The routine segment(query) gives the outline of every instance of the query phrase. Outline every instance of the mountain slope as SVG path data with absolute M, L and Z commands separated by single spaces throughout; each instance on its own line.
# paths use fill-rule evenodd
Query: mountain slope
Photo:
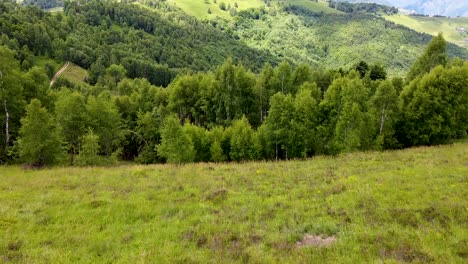
M 187 13 L 201 19 L 213 19 L 219 17 L 225 19 L 231 20 L 232 18 L 237 12 L 252 8 L 267 8 L 278 4 L 285 5 L 294 5 L 301 6 L 315 12 L 332 13 L 342 13 L 334 9 L 328 7 L 328 2 L 321 0 L 314 1 L 306 0 L 271 0 L 267 1 L 263 0 L 168 0 L 167 3 L 181 9 Z
M 378 63 L 383 65 L 393 74 L 403 74 L 411 65 L 431 38 L 430 35 L 415 32 L 406 27 L 400 26 L 376 16 L 367 14 L 322 14 L 312 13 L 302 8 L 294 7 L 288 7 L 285 12 L 265 12 L 257 19 L 250 19 L 248 14 L 240 13 L 234 30 L 249 46 L 265 50 L 281 58 L 297 63 L 305 62 L 311 64 L 317 64 L 330 68 L 349 67 L 362 60 L 372 63 Z M 452 44 L 449 47 L 449 54 L 468 59 L 468 51 Z
M 0 18 L 0 30 L 3 34 L 0 43 L 9 46 L 22 53 L 32 52 L 33 55 L 47 55 L 59 61 L 68 61 L 90 70 L 90 82 L 96 82 L 99 75 L 103 74 L 106 68 L 113 64 L 123 65 L 130 78 L 145 78 L 155 85 L 167 85 L 178 72 L 188 70 L 203 71 L 212 69 L 223 62 L 227 56 L 232 56 L 235 61 L 242 61 L 247 68 L 256 69 L 262 67 L 265 62 L 276 63 L 276 58 L 266 53 L 247 46 L 230 35 L 176 9 L 162 7 L 155 13 L 132 3 L 127 4 L 110 1 L 97 1 L 89 0 L 78 2 L 72 1 L 66 3 L 63 13 L 53 15 L 31 7 L 20 8 L 15 4 L 8 2 L 0 2 L 0 8 L 3 12 Z
M 396 0 L 392 1 L 388 0 L 334 0 L 340 2 L 360 2 L 375 3 L 402 8 L 422 14 L 431 15 L 440 15 L 454 17 L 459 16 L 468 17 L 468 3 L 464 0 Z
M 386 16 L 384 18 L 397 24 L 403 25 L 412 29 L 418 32 L 425 33 L 435 36 L 440 32 L 442 32 L 446 40 L 455 44 L 461 47 L 468 48 L 468 43 L 466 40 L 468 37 L 468 30 L 461 30 L 461 28 L 468 29 L 468 18 L 463 17 L 457 18 L 431 17 L 415 16 L 411 16 L 400 14 L 396 14 L 398 15 Z

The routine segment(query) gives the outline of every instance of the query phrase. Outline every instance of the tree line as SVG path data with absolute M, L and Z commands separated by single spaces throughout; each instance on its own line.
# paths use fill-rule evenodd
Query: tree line
M 5 46 L 0 46 L 0 98 L 3 108 L 0 120 L 2 125 L 0 157 L 2 163 L 20 162 L 34 166 L 58 164 L 83 165 L 99 165 L 114 164 L 120 160 L 133 160 L 140 163 L 161 163 L 210 162 L 289 159 L 366 150 L 390 149 L 443 143 L 466 136 L 468 128 L 468 62 L 458 59 L 447 59 L 445 39 L 440 35 L 435 37 L 404 78 L 388 78 L 384 67 L 362 61 L 347 69 L 326 70 L 303 64 L 294 67 L 285 61 L 274 67 L 267 63 L 257 75 L 229 58 L 213 71 L 180 73 L 166 88 L 154 85 L 144 78 L 129 78 L 125 66 L 113 64 L 107 67 L 94 86 L 56 86 L 49 88 L 46 69 L 37 67 L 22 70 L 18 53 Z

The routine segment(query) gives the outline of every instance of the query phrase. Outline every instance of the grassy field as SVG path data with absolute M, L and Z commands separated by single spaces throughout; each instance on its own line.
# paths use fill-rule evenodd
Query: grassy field
M 72 82 L 73 83 L 79 84 L 80 83 L 84 83 L 84 81 L 88 76 L 88 72 L 84 69 L 74 64 L 70 64 L 68 68 L 62 73 L 61 78 L 64 78 Z
M 395 23 L 403 25 L 412 29 L 419 32 L 426 33 L 433 35 L 437 35 L 440 31 L 443 33 L 446 40 L 462 47 L 468 48 L 468 42 L 463 40 L 468 39 L 468 18 L 448 18 L 426 17 L 413 16 L 401 15 L 393 15 L 391 16 L 387 16 L 384 18 Z M 465 33 L 457 31 L 456 28 L 459 27 L 467 29 Z
M 233 9 L 236 2 L 238 5 L 238 10 L 244 10 L 250 8 L 255 8 L 264 7 L 265 3 L 260 0 L 217 0 L 215 4 L 213 0 L 168 0 L 168 2 L 180 8 L 189 14 L 201 19 L 206 18 L 210 19 L 218 16 L 227 19 L 231 19 L 230 11 L 225 11 L 220 9 L 219 5 L 222 1 L 226 6 L 230 5 Z M 209 8 L 211 10 L 211 14 L 207 13 Z
M 65 11 L 64 10 L 64 8 L 62 7 L 53 7 L 55 8 L 51 8 L 44 10 L 47 12 L 56 13 Z
M 328 2 L 322 0 L 318 0 L 317 2 L 309 0 L 285 0 L 287 1 L 282 0 L 278 0 L 275 2 L 280 2 L 293 5 L 302 6 L 307 8 L 315 12 L 334 13 L 342 13 L 342 12 L 328 7 Z
M 267 7 L 263 0 L 217 0 L 215 4 L 215 0 L 168 0 L 168 2 L 180 8 L 189 14 L 201 19 L 212 19 L 216 17 L 221 17 L 226 19 L 230 19 L 232 18 L 229 11 L 220 10 L 220 3 L 225 3 L 226 7 L 230 6 L 234 8 L 236 2 L 238 6 L 237 10 L 239 11 L 251 8 Z M 314 2 L 309 0 L 283 0 L 277 1 L 273 0 L 272 3 L 278 2 L 295 5 L 298 5 L 306 7 L 316 12 L 333 13 L 339 13 L 339 11 L 329 8 L 327 3 L 323 1 Z M 207 13 L 209 8 L 211 10 L 211 14 Z
M 384 152 L 355 153 L 333 157 L 318 157 L 307 161 L 263 162 L 240 164 L 196 164 L 181 166 L 162 165 L 146 166 L 125 166 L 113 168 L 58 168 L 39 170 L 23 170 L 18 167 L 0 167 L 0 260 L 27 263 L 209 263 L 249 262 L 254 263 L 384 263 L 411 262 L 466 263 L 468 256 L 468 143 L 458 143 L 452 145 Z

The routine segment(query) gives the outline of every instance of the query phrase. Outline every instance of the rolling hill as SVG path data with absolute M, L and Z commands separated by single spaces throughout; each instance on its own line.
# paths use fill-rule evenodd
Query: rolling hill
M 303 1 L 299 0 L 281 1 L 273 1 L 266 5 L 263 1 L 249 1 L 247 5 L 240 1 L 235 9 L 235 1 L 223 1 L 231 9 L 224 11 L 219 7 L 220 2 L 203 1 L 171 0 L 169 4 L 177 7 L 190 14 L 202 19 L 212 21 L 213 25 L 238 38 L 249 46 L 272 54 L 280 60 L 287 60 L 295 64 L 304 63 L 315 65 L 322 65 L 328 68 L 349 67 L 362 59 L 374 63 L 379 63 L 388 68 L 391 74 L 401 75 L 406 71 L 431 38 L 430 32 L 424 31 L 417 32 L 408 29 L 408 25 L 400 26 L 387 21 L 378 15 L 364 12 L 354 13 L 344 13 L 328 7 L 327 3 L 323 1 Z M 468 50 L 450 44 L 449 53 L 464 58 L 468 58 Z M 454 43 L 460 45 L 462 39 L 455 39 Z M 207 12 L 209 7 L 211 14 Z
M 411 16 L 400 14 L 396 14 L 398 15 L 386 16 L 384 18 L 395 23 L 403 25 L 414 30 L 418 32 L 425 33 L 429 34 L 434 36 L 441 32 L 443 33 L 446 40 L 466 49 L 468 49 L 468 18 L 463 17 L 457 18 L 431 17 L 415 16 Z
M 338 2 L 355 2 L 376 3 L 385 5 L 389 6 L 393 6 L 401 8 L 421 14 L 430 15 L 440 15 L 452 17 L 462 16 L 463 17 L 468 17 L 468 3 L 464 0 L 396 0 L 392 1 L 388 0 L 335 0 Z
M 264 2 L 260 0 L 244 1 L 226 0 L 222 1 L 206 0 L 170 0 L 166 2 L 154 1 L 135 1 L 131 12 L 148 17 L 151 21 L 144 23 L 162 23 L 173 31 L 187 31 L 185 25 L 190 25 L 197 32 L 211 31 L 216 32 L 216 39 L 224 38 L 223 44 L 206 44 L 210 40 L 196 34 L 183 33 L 187 38 L 185 43 L 174 42 L 170 45 L 155 45 L 152 50 L 142 47 L 132 49 L 136 51 L 148 50 L 146 59 L 152 58 L 159 64 L 167 65 L 171 69 L 189 68 L 196 70 L 204 70 L 211 69 L 222 62 L 224 57 L 231 55 L 236 59 L 242 60 L 245 65 L 252 69 L 257 69 L 261 66 L 260 62 L 268 61 L 275 64 L 282 60 L 287 60 L 294 64 L 306 63 L 327 68 L 349 67 L 362 60 L 372 63 L 378 63 L 386 67 L 391 75 L 403 75 L 435 33 L 430 27 L 440 30 L 438 23 L 420 23 L 424 18 L 409 18 L 401 16 L 386 16 L 387 20 L 383 19 L 380 13 L 362 11 L 354 13 L 344 13 L 329 7 L 325 1 L 309 1 L 297 0 Z M 453 30 L 458 23 L 451 24 L 452 20 L 440 19 L 447 37 L 453 43 L 463 46 L 463 37 Z M 104 57 L 85 50 L 79 51 L 89 59 L 71 60 L 76 64 L 88 69 L 96 70 L 98 57 Z M 89 51 L 99 49 L 99 44 L 84 36 L 89 33 L 77 29 L 71 31 L 72 40 L 78 38 L 89 47 Z M 151 32 L 145 29 L 149 26 L 137 25 L 131 27 L 144 31 L 144 38 L 169 40 L 174 37 L 166 35 L 169 31 Z M 110 29 L 114 34 L 123 30 L 129 26 L 129 22 L 122 23 L 122 18 L 108 17 L 107 25 L 114 24 Z M 468 59 L 468 50 L 449 44 L 449 55 Z M 96 26 L 103 17 L 89 17 L 92 13 L 80 11 L 79 15 L 86 21 L 93 21 L 90 26 Z M 200 50 L 193 53 L 194 58 L 184 57 L 174 52 L 173 45 L 179 46 L 177 50 Z M 240 51 L 248 49 L 259 59 L 251 61 L 252 56 Z M 135 46 L 142 46 L 140 41 L 128 44 Z M 99 15 L 107 16 L 104 9 L 94 8 L 102 11 Z M 131 67 L 128 61 L 126 69 L 132 72 Z M 119 46 L 113 43 L 113 49 Z M 124 16 L 131 18 L 133 14 Z M 140 76 L 134 73 L 130 76 Z

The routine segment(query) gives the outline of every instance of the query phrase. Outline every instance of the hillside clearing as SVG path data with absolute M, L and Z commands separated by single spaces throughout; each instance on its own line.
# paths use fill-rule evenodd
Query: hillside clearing
M 230 20 L 232 18 L 229 8 L 235 8 L 237 5 L 237 12 L 251 8 L 257 8 L 268 7 L 263 0 L 191 0 L 168 0 L 169 3 L 198 18 L 203 18 L 212 19 L 219 17 Z M 328 3 L 324 1 L 317 1 L 317 2 L 306 0 L 294 0 L 280 1 L 275 0 L 271 2 L 276 5 L 279 1 L 282 4 L 302 6 L 314 12 L 335 13 L 341 13 L 341 12 L 328 7 Z M 226 9 L 222 10 L 220 7 L 221 3 L 224 3 Z
M 140 262 L 192 262 L 327 263 L 392 261 L 403 262 L 463 262 L 467 259 L 468 197 L 468 143 L 456 144 L 429 148 L 425 147 L 396 151 L 345 154 L 338 157 L 318 157 L 307 161 L 263 162 L 239 164 L 194 164 L 183 166 L 160 165 L 148 166 L 125 166 L 113 168 L 59 168 L 40 170 L 23 170 L 18 167 L 0 167 L 0 258 L 4 261 L 37 263 L 56 262 L 100 262 L 109 261 L 117 263 Z M 327 240 L 327 246 L 313 246 Z
M 77 84 L 81 83 L 85 83 L 85 81 L 88 77 L 88 72 L 84 69 L 74 64 L 70 64 L 70 66 L 62 73 L 61 77 L 66 79 L 72 82 L 73 83 Z
M 447 40 L 448 41 L 461 47 L 468 48 L 468 43 L 464 40 L 468 38 L 468 18 L 452 18 L 430 17 L 409 16 L 400 14 L 400 15 L 385 16 L 385 20 L 386 19 L 395 23 L 403 25 L 412 29 L 418 32 L 425 33 L 435 36 L 439 33 L 442 32 Z M 457 28 L 463 28 L 467 31 L 464 32 L 458 31 Z

